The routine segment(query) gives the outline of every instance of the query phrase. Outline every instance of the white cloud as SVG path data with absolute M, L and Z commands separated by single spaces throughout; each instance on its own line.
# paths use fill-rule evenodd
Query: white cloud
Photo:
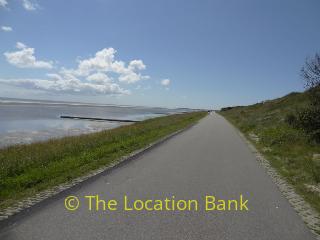
M 129 63 L 129 67 L 128 68 L 132 70 L 142 70 L 146 69 L 146 67 L 143 62 L 142 60 L 133 60 Z
M 95 53 L 94 57 L 88 59 L 80 60 L 77 69 L 71 70 L 75 75 L 80 76 L 87 76 L 93 73 L 115 74 L 118 75 L 118 81 L 126 83 L 134 83 L 149 78 L 149 76 L 144 76 L 137 71 L 141 70 L 145 70 L 146 67 L 142 60 L 132 60 L 127 67 L 125 62 L 116 60 L 115 59 L 116 50 L 112 48 L 105 48 Z
M 53 69 L 53 72 L 47 73 L 45 78 L 35 79 L 31 78 L 25 79 L 0 79 L 0 83 L 32 89 L 38 89 L 50 92 L 60 93 L 81 94 L 81 93 L 95 95 L 99 94 L 116 95 L 125 95 L 130 94 L 130 91 L 121 87 L 120 83 L 133 83 L 150 77 L 148 76 L 142 75 L 139 71 L 146 69 L 146 67 L 142 60 L 133 60 L 126 64 L 125 62 L 115 59 L 116 50 L 112 48 L 105 48 L 97 52 L 93 57 L 86 59 L 78 60 L 78 66 L 73 69 L 67 69 L 63 67 L 59 69 L 53 67 L 53 62 L 37 61 L 34 55 L 35 49 L 27 46 L 23 43 L 17 42 L 16 47 L 18 50 L 14 52 L 8 52 L 4 53 L 7 60 L 11 64 L 21 68 L 44 68 Z
M 130 94 L 130 91 L 122 88 L 117 84 L 112 81 L 113 80 L 103 73 L 95 73 L 84 78 L 80 76 L 75 76 L 74 71 L 62 68 L 58 73 L 48 73 L 47 75 L 51 80 L 42 80 L 45 81 L 40 83 L 38 79 L 33 86 L 30 86 L 34 88 L 39 88 L 43 90 L 58 92 L 77 93 L 84 93 L 94 95 L 100 94 L 115 95 L 126 95 Z M 22 86 L 26 83 L 21 80 L 18 83 L 22 82 Z M 29 81 L 26 82 L 29 83 Z
M 53 73 L 49 73 L 45 74 L 48 75 L 46 76 L 53 80 L 58 81 L 62 80 L 63 79 L 59 74 Z
M 138 74 L 132 71 L 127 71 L 127 70 L 119 76 L 119 81 L 121 82 L 130 83 L 134 83 L 139 81 L 143 79 L 143 76 L 140 74 Z
M 1 26 L 1 30 L 6 32 L 10 32 L 13 31 L 12 27 L 8 26 Z M 0 1 L 1 1 L 2 0 L 0 0 Z
M 5 52 L 4 55 L 9 63 L 20 68 L 42 68 L 49 69 L 53 68 L 53 64 L 52 62 L 44 61 L 37 61 L 34 55 L 35 50 L 36 49 L 27 47 L 26 45 L 20 42 L 17 42 L 16 47 L 16 48 L 20 50 L 13 52 Z
M 6 7 L 7 3 L 8 4 L 7 0 L 0 0 L 0 7 Z
M 109 78 L 106 74 L 99 72 L 88 76 L 86 79 L 89 81 L 91 81 L 97 83 L 108 83 L 112 81 L 111 78 Z
M 170 79 L 164 79 L 161 81 L 161 85 L 164 86 L 168 87 L 170 85 L 171 81 Z
M 27 10 L 29 11 L 33 11 L 37 9 L 38 8 L 38 4 L 35 3 L 29 0 L 22 0 L 23 7 Z
M 16 44 L 16 48 L 21 49 L 27 48 L 27 47 L 24 43 L 20 42 L 17 42 Z
M 119 95 L 125 95 L 130 94 L 130 92 L 121 88 L 118 84 L 113 83 L 103 84 L 94 84 L 80 81 L 79 79 L 71 78 L 67 78 L 65 79 L 62 78 L 58 79 L 0 79 L 0 83 L 10 85 L 31 89 L 37 89 L 52 92 L 60 93 L 81 94 L 85 94 L 94 95 L 98 94 Z
M 39 8 L 39 5 L 36 3 L 32 1 L 28 0 L 22 0 L 22 5 L 24 8 L 25 9 L 29 11 L 33 11 Z M 8 1 L 6 0 L 0 0 L 0 7 L 6 7 L 8 5 Z
M 116 52 L 116 50 L 112 48 L 105 48 L 100 51 L 98 51 L 95 55 L 95 57 L 79 61 L 78 69 L 75 70 L 75 74 L 82 76 L 86 76 L 95 71 L 104 71 L 106 72 L 111 70 L 112 68 L 112 64 L 114 61 L 114 56 Z

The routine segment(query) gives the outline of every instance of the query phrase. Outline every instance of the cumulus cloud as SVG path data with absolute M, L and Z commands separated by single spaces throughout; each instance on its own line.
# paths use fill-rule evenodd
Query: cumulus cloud
M 78 67 L 74 72 L 74 73 L 80 76 L 86 76 L 95 71 L 102 71 L 106 72 L 111 70 L 112 69 L 112 65 L 114 61 L 116 50 L 112 48 L 105 48 L 97 52 L 93 58 L 92 58 L 81 60 L 80 59 Z
M 16 47 L 19 50 L 12 52 L 5 52 L 4 55 L 9 63 L 20 68 L 42 68 L 49 69 L 53 68 L 53 63 L 48 61 L 38 61 L 34 55 L 36 49 L 28 47 L 24 44 L 20 42 L 17 42 Z
M 109 78 L 106 74 L 99 72 L 88 76 L 87 79 L 89 81 L 96 82 L 94 83 L 99 83 L 103 84 L 104 83 L 108 83 L 112 81 L 111 78 Z
M 134 70 L 142 70 L 146 69 L 146 67 L 142 61 L 140 60 L 132 60 L 129 64 L 129 69 Z
M 38 8 L 38 4 L 35 3 L 29 0 L 22 0 L 23 7 L 27 10 L 29 11 L 33 11 L 37 9 Z
M 10 32 L 13 31 L 12 27 L 8 26 L 1 26 L 1 30 L 6 32 Z M 2 0 L 0 0 L 0 1 L 1 1 Z
M 161 85 L 167 87 L 170 85 L 171 81 L 170 79 L 164 79 L 161 81 Z
M 7 0 L 0 0 L 0 7 L 6 7 L 7 3 L 8 4 Z
M 99 73 L 109 74 L 114 74 L 118 75 L 118 81 L 126 83 L 134 83 L 149 78 L 149 76 L 145 76 L 138 72 L 138 71 L 147 69 L 142 60 L 132 60 L 127 66 L 125 62 L 116 60 L 115 59 L 116 50 L 112 48 L 105 48 L 95 53 L 94 57 L 82 60 L 80 60 L 77 69 L 72 70 L 73 74 L 86 77 L 87 76 L 94 72 Z
M 45 78 L 37 79 L 0 79 L 0 83 L 3 83 L 26 88 L 34 89 L 38 89 L 50 92 L 62 92 L 76 94 L 82 93 L 95 95 L 97 94 L 120 95 L 125 95 L 130 94 L 130 91 L 121 87 L 120 83 L 134 83 L 149 78 L 149 76 L 143 75 L 139 72 L 146 69 L 146 67 L 142 60 L 131 60 L 128 64 L 115 58 L 116 50 L 112 48 L 105 48 L 95 53 L 94 57 L 86 59 L 78 60 L 78 64 L 76 68 L 67 69 L 62 66 L 60 69 L 54 68 L 53 72 L 47 73 Z M 35 50 L 18 41 L 16 47 L 18 50 L 14 52 L 6 52 L 4 54 L 8 62 L 18 67 L 25 68 L 53 68 L 52 62 L 38 61 L 34 55 Z

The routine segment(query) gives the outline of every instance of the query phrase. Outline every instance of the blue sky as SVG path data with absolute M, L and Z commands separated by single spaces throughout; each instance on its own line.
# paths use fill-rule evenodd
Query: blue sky
M 171 0 L 152 1 L 148 0 L 98 0 L 82 1 L 70 0 L 66 1 L 22 0 L 0 0 L 0 96 L 9 97 L 73 101 L 156 106 L 206 108 L 218 108 L 223 106 L 251 104 L 263 100 L 279 97 L 293 91 L 303 90 L 299 72 L 306 58 L 312 56 L 320 50 L 319 12 L 320 0 L 271 0 L 267 1 L 251 0 L 203 0 L 199 1 Z

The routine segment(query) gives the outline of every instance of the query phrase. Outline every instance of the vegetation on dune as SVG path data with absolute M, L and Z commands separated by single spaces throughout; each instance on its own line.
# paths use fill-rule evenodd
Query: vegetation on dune
M 121 157 L 146 146 L 151 143 L 169 134 L 186 127 L 196 122 L 207 114 L 206 112 L 192 112 L 194 113 L 179 114 L 156 118 L 106 131 L 90 134 L 62 138 L 26 145 L 19 145 L 6 148 L 0 150 L 0 208 L 8 207 L 18 200 L 25 197 L 32 196 L 38 192 L 68 181 L 85 174 L 100 167 L 105 166 L 114 162 Z
M 320 212 L 320 100 L 320 58 L 317 54 L 314 59 L 308 60 L 302 70 L 302 75 L 305 82 L 306 91 L 302 93 L 292 93 L 281 98 L 256 104 L 250 106 L 232 107 L 221 109 L 220 113 L 224 116 L 244 133 L 264 155 L 270 162 L 272 166 L 276 168 L 314 208 Z
M 309 101 L 306 93 L 293 93 L 281 98 L 266 102 L 244 107 L 236 107 L 226 111 L 220 111 L 220 114 L 224 116 L 234 125 L 240 129 L 263 154 L 270 162 L 272 166 L 276 168 L 283 176 L 287 178 L 290 183 L 320 212 L 320 192 L 312 191 L 319 187 L 320 177 L 320 145 L 314 141 L 310 137 L 303 129 L 293 127 L 285 121 L 289 114 L 295 114 L 296 112 L 308 107 Z M 314 185 L 317 188 L 309 188 Z
M 320 143 L 320 57 L 317 53 L 313 59 L 308 59 L 302 69 L 302 75 L 304 79 L 307 96 L 308 96 L 309 102 L 308 106 L 303 109 L 298 111 L 295 113 L 288 114 L 286 118 L 286 122 L 295 128 L 299 128 L 309 135 L 312 140 Z

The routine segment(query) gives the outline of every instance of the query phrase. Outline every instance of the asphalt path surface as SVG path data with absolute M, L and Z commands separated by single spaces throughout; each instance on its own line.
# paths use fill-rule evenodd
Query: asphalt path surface
M 11 224 L 1 227 L 0 234 L 0 240 L 15 239 L 43 239 L 47 240 L 54 239 L 138 239 L 197 239 L 211 239 L 224 240 L 228 239 L 251 240 L 265 239 L 270 240 L 276 239 L 283 240 L 307 240 L 315 238 L 257 161 L 237 132 L 225 119 L 215 113 L 202 119 L 199 123 L 120 167 L 46 201 L 26 212 L 15 217 Z M 198 201 L 198 211 L 123 211 L 123 199 L 126 194 L 131 204 L 136 199 L 162 199 L 175 197 L 176 200 L 183 199 L 194 199 Z M 238 199 L 241 194 L 248 200 L 247 205 L 249 211 L 244 210 L 232 211 L 205 211 L 205 196 L 214 196 L 218 199 Z M 100 199 L 115 199 L 118 203 L 117 210 L 113 211 L 107 210 L 89 211 L 89 200 L 84 196 L 99 195 Z M 70 212 L 65 208 L 64 201 L 68 195 L 78 196 L 80 203 L 79 209 Z

